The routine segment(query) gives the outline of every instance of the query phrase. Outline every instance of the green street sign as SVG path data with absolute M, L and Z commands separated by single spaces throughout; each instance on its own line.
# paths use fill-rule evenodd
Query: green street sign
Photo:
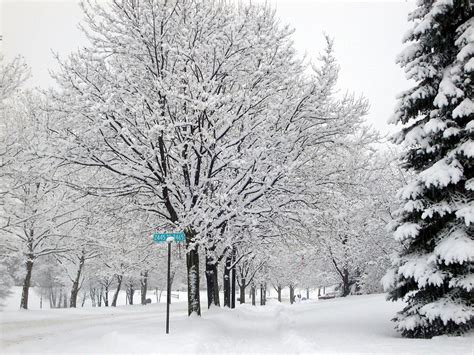
M 184 232 L 178 232 L 176 233 L 154 233 L 152 237 L 154 242 L 159 243 L 163 243 L 168 241 L 183 242 L 185 241 L 185 236 Z M 170 239 L 173 238 L 172 240 Z

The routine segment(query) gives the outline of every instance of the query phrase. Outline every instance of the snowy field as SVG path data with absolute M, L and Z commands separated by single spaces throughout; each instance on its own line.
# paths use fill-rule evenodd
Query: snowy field
M 204 309 L 201 318 L 194 317 L 190 319 L 186 316 L 186 302 L 176 302 L 172 306 L 170 335 L 165 334 L 165 313 L 166 307 L 164 303 L 145 306 L 120 306 L 116 308 L 92 308 L 16 311 L 9 310 L 1 312 L 1 354 L 30 352 L 43 353 L 150 353 L 240 352 L 317 353 L 382 353 L 425 354 L 473 354 L 474 334 L 462 337 L 438 337 L 430 340 L 401 338 L 393 329 L 393 325 L 389 320 L 402 305 L 385 302 L 383 294 L 316 301 L 305 301 L 294 305 L 282 304 L 270 299 L 267 306 L 240 305 L 234 310 L 214 309 L 210 310 Z

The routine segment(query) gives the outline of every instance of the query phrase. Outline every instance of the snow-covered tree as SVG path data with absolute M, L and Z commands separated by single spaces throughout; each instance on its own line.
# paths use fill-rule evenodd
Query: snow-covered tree
M 24 61 L 23 58 L 18 56 L 9 62 L 5 62 L 4 56 L 0 52 L 0 102 L 12 96 L 13 93 L 16 92 L 27 79 L 30 73 L 28 67 Z
M 311 73 L 309 65 L 296 57 L 289 28 L 278 23 L 272 10 L 267 6 L 249 5 L 191 0 L 137 2 L 129 1 L 86 6 L 86 31 L 91 44 L 62 63 L 62 70 L 56 74 L 60 90 L 55 95 L 57 117 L 54 128 L 61 140 L 62 152 L 60 158 L 87 167 L 100 168 L 117 177 L 114 194 L 135 194 L 141 207 L 156 214 L 164 228 L 184 230 L 186 237 L 189 290 L 188 311 L 200 313 L 199 290 L 199 247 L 208 237 L 225 236 L 226 227 L 231 220 L 252 213 L 256 204 L 281 182 L 281 189 L 291 173 L 338 142 L 340 137 L 352 131 L 366 109 L 366 101 L 349 95 L 336 99 L 331 96 L 337 75 L 337 67 L 331 54 L 323 57 L 323 66 Z
M 318 236 L 316 243 L 317 248 L 321 251 L 320 257 L 326 261 L 326 270 L 329 265 L 339 280 L 341 287 L 341 295 L 345 296 L 355 292 L 360 292 L 361 282 L 364 277 L 366 286 L 370 279 L 363 276 L 369 273 L 379 275 L 385 271 L 389 255 L 396 250 L 396 243 L 386 237 L 385 225 L 390 221 L 393 212 L 397 206 L 394 202 L 396 188 L 401 186 L 393 159 L 388 152 L 383 153 L 387 158 L 376 154 L 365 147 L 361 147 L 344 156 L 344 161 L 339 165 L 344 172 L 339 178 L 339 182 L 328 193 L 327 202 L 324 209 L 320 211 L 313 225 L 313 230 Z M 373 286 L 378 287 L 380 282 L 371 280 Z
M 4 56 L 0 53 L 0 131 L 5 131 L 7 122 L 7 117 L 12 113 L 11 106 L 5 102 L 18 92 L 24 81 L 28 78 L 29 70 L 20 56 L 9 62 L 4 62 Z M 7 262 L 8 264 L 8 252 L 2 247 L 4 243 L 0 243 L 0 301 L 9 295 L 9 290 L 12 285 L 14 280 L 8 271 Z M 4 175 L 7 167 L 14 159 L 14 154 L 11 152 L 15 150 L 13 141 L 6 135 L 0 133 L 0 180 Z M 6 191 L 5 186 L 0 185 L 0 206 L 5 203 L 4 199 Z
M 394 319 L 397 329 L 406 337 L 431 337 L 444 334 L 458 334 L 468 331 L 474 324 L 473 296 L 474 278 L 474 233 L 472 227 L 474 220 L 474 181 L 473 170 L 474 144 L 472 140 L 474 105 L 473 101 L 474 43 L 474 10 L 470 1 L 460 0 L 443 1 L 420 0 L 417 7 L 408 18 L 415 23 L 403 40 L 409 44 L 397 59 L 405 69 L 408 78 L 416 81 L 416 85 L 400 95 L 397 108 L 392 119 L 392 123 L 400 123 L 405 126 L 395 139 L 406 147 L 403 162 L 406 168 L 413 172 L 414 177 L 399 193 L 405 204 L 393 226 L 395 239 L 403 244 L 402 252 L 393 260 L 393 265 L 384 278 L 384 284 L 389 293 L 389 300 L 404 299 L 408 304 Z
M 79 207 L 72 203 L 73 193 L 56 181 L 58 170 L 51 160 L 42 156 L 50 141 L 50 133 L 47 128 L 48 118 L 43 109 L 45 103 L 42 97 L 31 92 L 16 96 L 15 100 L 10 100 L 2 112 L 6 113 L 3 118 L 0 134 L 0 140 L 6 142 L 9 148 L 4 156 L 7 163 L 2 169 L 2 177 L 0 181 L 0 188 L 2 192 L 2 205 L 0 205 L 0 232 L 2 236 L 2 249 L 21 255 L 25 264 L 25 271 L 21 307 L 26 309 L 28 305 L 28 295 L 34 262 L 37 258 L 67 250 L 67 246 L 62 243 L 62 239 L 68 235 L 75 219 L 74 211 Z

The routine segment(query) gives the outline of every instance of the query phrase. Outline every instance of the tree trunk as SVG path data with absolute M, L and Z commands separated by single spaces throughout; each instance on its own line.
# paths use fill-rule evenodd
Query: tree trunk
M 220 307 L 220 301 L 219 286 L 218 269 L 218 265 L 217 262 L 214 266 L 214 271 L 213 275 L 214 279 L 214 305 Z
M 306 299 L 309 300 L 309 288 L 306 289 L 306 295 L 307 293 L 306 297 L 307 295 Z
M 107 307 L 109 306 L 109 285 L 107 285 L 104 290 L 104 306 Z
M 199 263 L 199 257 L 198 248 L 195 244 L 191 250 L 188 250 L 186 257 L 187 262 L 188 294 L 188 316 L 195 312 L 199 317 L 201 314 L 200 304 L 200 300 Z M 188 227 L 185 232 L 186 236 L 186 242 L 187 246 L 194 243 L 194 236 Z
M 85 261 L 85 254 L 83 250 L 79 259 L 79 265 L 77 273 L 72 286 L 70 300 L 70 307 L 72 308 L 76 308 L 77 298 L 79 290 L 79 287 L 81 275 Z
M 56 308 L 61 308 L 62 302 L 63 294 L 62 290 L 59 290 L 59 296 L 58 301 L 56 305 Z
M 245 279 L 243 279 L 241 280 L 240 293 L 240 304 L 244 304 L 245 302 L 245 296 L 246 298 L 245 291 L 246 287 L 245 286 Z
M 318 287 L 318 300 L 321 295 L 321 289 L 322 288 Z
M 266 303 L 266 287 L 263 283 L 260 288 L 260 305 L 264 306 Z
M 55 301 L 52 287 L 50 287 L 49 290 L 49 299 L 50 309 L 54 308 L 55 306 Z
M 252 306 L 255 306 L 256 304 L 256 290 L 255 286 L 251 286 L 251 296 Z
M 231 270 L 231 301 L 230 308 L 234 309 L 236 304 L 236 269 L 235 265 L 234 265 Z M 235 263 L 235 248 L 233 251 L 233 263 Z
M 103 289 L 101 288 L 99 293 L 97 293 L 97 303 L 98 307 L 101 307 L 102 305 L 103 293 Z
M 294 302 L 294 286 L 292 285 L 290 285 L 290 304 L 293 304 Z
M 113 299 L 111 306 L 114 307 L 116 307 L 118 297 L 121 287 L 121 285 L 123 277 L 122 275 L 116 275 L 117 279 L 117 288 L 115 293 Z
M 205 272 L 207 289 L 208 307 L 210 309 L 211 305 L 215 304 L 215 286 L 216 288 L 214 274 L 216 271 L 216 266 L 214 261 L 210 256 L 206 255 L 206 270 Z
M 130 282 L 127 288 L 128 303 L 131 305 L 133 305 L 133 299 L 135 290 L 133 286 L 133 283 Z
M 28 309 L 28 304 L 29 290 L 31 282 L 32 271 L 33 267 L 33 256 L 28 254 L 28 258 L 26 264 L 26 273 L 23 284 L 21 300 L 20 308 L 24 309 Z
M 279 302 L 281 302 L 281 293 L 282 289 L 280 285 L 278 285 L 277 290 L 278 303 Z
M 67 308 L 67 296 L 66 291 L 64 291 L 63 300 L 63 308 Z
M 342 296 L 345 297 L 350 294 L 350 287 L 349 272 L 347 268 L 344 268 L 343 271 L 343 287 Z
M 91 300 L 92 307 L 96 307 L 96 298 L 95 300 L 96 294 L 96 290 L 94 288 L 90 288 L 89 291 L 89 293 Z
M 231 306 L 230 301 L 231 303 L 231 291 L 230 268 L 232 261 L 232 257 L 227 255 L 225 263 L 223 279 L 224 295 L 224 307 L 229 307 Z
M 146 301 L 148 280 L 148 271 L 145 271 L 141 273 L 140 285 L 141 287 L 141 303 L 142 305 L 146 305 Z

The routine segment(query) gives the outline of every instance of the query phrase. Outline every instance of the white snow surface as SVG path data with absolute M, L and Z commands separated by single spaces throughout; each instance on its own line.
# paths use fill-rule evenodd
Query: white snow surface
M 463 153 L 466 157 L 470 158 L 474 157 L 474 142 L 471 140 L 469 140 L 465 142 L 458 148 L 458 151 Z
M 444 187 L 451 183 L 456 184 L 462 178 L 463 174 L 463 169 L 460 163 L 455 159 L 454 159 L 448 164 L 445 159 L 441 159 L 430 167 L 419 174 L 419 176 L 426 186 L 430 187 L 431 185 L 439 187 Z
M 457 324 L 464 323 L 468 322 L 470 318 L 474 317 L 474 309 L 468 307 L 464 304 L 455 303 L 451 298 L 447 297 L 421 307 L 420 312 L 432 321 L 439 317 L 443 322 L 446 325 L 449 321 L 453 321 Z
M 474 224 L 474 201 L 470 201 L 470 202 L 461 205 L 456 212 L 456 217 L 459 218 L 463 219 L 466 226 L 469 226 L 470 224 Z
M 440 131 L 443 131 L 446 127 L 446 122 L 445 122 L 438 118 L 432 118 L 425 124 L 423 128 L 426 134 L 436 133 Z
M 466 117 L 470 115 L 474 112 L 474 104 L 469 98 L 465 98 L 453 111 L 453 117 L 455 118 L 462 117 Z
M 441 240 L 434 250 L 435 255 L 436 255 L 447 265 L 454 263 L 474 262 L 474 242 L 464 230 L 456 229 Z
M 434 285 L 441 286 L 445 277 L 445 274 L 437 268 L 435 262 L 436 260 L 431 253 L 425 255 L 415 255 L 408 257 L 404 264 L 400 266 L 398 272 L 406 278 L 413 277 L 420 287 L 424 287 L 427 285 Z
M 454 70 L 449 66 L 444 72 L 442 81 L 440 82 L 439 89 L 438 93 L 434 100 L 434 105 L 440 108 L 447 106 L 450 102 L 449 98 L 460 98 L 464 96 L 464 92 L 455 85 L 453 75 Z
M 173 303 L 171 308 L 170 335 L 165 335 L 165 304 L 122 306 L 114 308 L 89 308 L 28 311 L 7 311 L 0 313 L 1 319 L 0 352 L 4 354 L 21 352 L 62 353 L 191 353 L 203 352 L 210 353 L 298 353 L 305 352 L 321 354 L 345 353 L 440 354 L 471 354 L 474 337 L 473 333 L 460 337 L 436 337 L 432 339 L 404 339 L 396 332 L 390 319 L 403 307 L 403 303 L 393 303 L 385 301 L 384 295 L 369 295 L 325 300 L 310 300 L 291 305 L 270 299 L 266 306 L 238 305 L 235 310 L 221 309 L 203 309 L 203 317 L 186 317 L 186 302 Z
M 394 233 L 394 236 L 395 240 L 399 241 L 403 241 L 410 238 L 414 239 L 418 236 L 420 228 L 419 224 L 413 223 L 408 223 L 408 222 L 399 226 Z

